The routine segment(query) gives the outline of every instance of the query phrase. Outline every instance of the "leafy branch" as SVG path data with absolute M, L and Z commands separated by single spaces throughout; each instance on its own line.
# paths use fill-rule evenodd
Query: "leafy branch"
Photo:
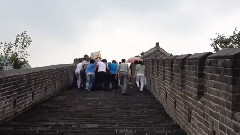
M 240 31 L 236 30 L 238 29 L 236 27 L 234 31 L 233 30 L 233 35 L 232 35 L 228 37 L 226 37 L 226 36 L 222 34 L 217 33 L 216 32 L 217 36 L 216 38 L 212 38 L 209 40 L 211 40 L 214 42 L 210 44 L 213 48 L 215 52 L 220 50 L 224 48 L 240 48 Z
M 27 58 L 29 55 L 27 52 L 27 48 L 29 47 L 32 42 L 32 40 L 30 36 L 28 36 L 26 31 L 25 31 L 15 37 L 17 38 L 16 39 L 14 43 L 10 42 L 9 43 L 5 42 L 6 43 L 0 42 L 0 69 L 1 67 L 1 66 L 5 66 L 9 65 L 13 66 L 13 68 L 19 69 L 25 64 L 29 62 L 27 62 Z

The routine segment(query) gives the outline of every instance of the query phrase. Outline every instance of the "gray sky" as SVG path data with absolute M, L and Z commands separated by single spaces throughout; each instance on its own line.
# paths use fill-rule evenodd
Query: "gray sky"
M 213 51 L 212 47 L 208 44 L 212 43 L 210 39 L 216 37 L 216 33 L 222 33 L 229 36 L 237 26 L 240 30 L 240 0 L 0 0 L 1 4 L 0 13 L 0 42 L 14 42 L 16 35 L 26 30 L 33 41 L 28 50 L 30 57 L 28 58 L 32 67 L 44 66 L 48 65 L 72 63 L 74 58 L 78 58 L 95 51 L 101 51 L 103 57 L 110 61 L 114 59 L 118 61 L 122 58 L 128 58 L 139 54 L 155 46 L 155 42 L 159 42 L 160 46 L 168 52 L 176 55 L 190 53 L 196 53 Z

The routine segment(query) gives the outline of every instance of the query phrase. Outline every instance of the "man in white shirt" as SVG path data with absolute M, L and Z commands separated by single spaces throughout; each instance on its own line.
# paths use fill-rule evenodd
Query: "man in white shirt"
M 75 74 L 77 78 L 77 87 L 80 88 L 81 84 L 81 80 L 80 73 L 81 69 L 83 69 L 84 64 L 88 61 L 84 60 L 83 61 L 77 64 L 77 68 L 75 70 Z
M 108 67 L 107 66 L 107 61 L 108 60 L 104 59 L 100 61 L 99 61 L 96 66 L 97 71 L 96 82 L 99 87 L 99 88 L 103 90 L 108 89 L 107 83 L 106 81 L 108 80 L 106 70 L 107 72 Z

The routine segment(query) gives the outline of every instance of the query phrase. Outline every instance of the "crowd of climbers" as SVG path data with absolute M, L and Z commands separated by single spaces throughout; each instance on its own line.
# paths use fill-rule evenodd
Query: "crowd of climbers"
M 101 90 L 109 90 L 116 91 L 120 87 L 123 95 L 127 95 L 126 92 L 129 83 L 132 84 L 134 79 L 136 81 L 136 85 L 141 93 L 143 90 L 144 85 L 146 85 L 146 78 L 144 74 L 145 70 L 145 65 L 144 67 L 143 61 L 136 61 L 129 66 L 126 62 L 126 60 L 122 58 L 121 62 L 117 63 L 116 60 L 112 60 L 112 62 L 108 62 L 108 64 L 106 59 L 101 59 L 103 60 L 98 59 L 96 60 L 92 59 L 89 61 L 83 60 L 82 62 L 78 63 L 74 72 L 74 77 L 76 81 L 77 85 L 77 88 L 82 89 L 83 89 L 87 92 L 88 91 Z

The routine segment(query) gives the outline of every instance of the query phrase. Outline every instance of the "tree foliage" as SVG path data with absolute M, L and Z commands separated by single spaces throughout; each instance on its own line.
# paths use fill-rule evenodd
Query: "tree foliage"
M 18 69 L 22 68 L 24 64 L 28 64 L 27 57 L 30 55 L 27 53 L 27 49 L 30 45 L 32 41 L 30 36 L 28 36 L 26 31 L 25 31 L 20 34 L 17 35 L 15 40 L 14 43 L 10 42 L 9 43 L 5 42 L 6 43 L 0 42 L 0 68 L 2 68 L 3 66 L 7 66 L 9 65 L 14 67 L 12 68 Z
M 210 39 L 214 42 L 210 44 L 213 48 L 215 52 L 220 50 L 224 48 L 240 48 L 240 31 L 236 30 L 238 29 L 236 27 L 234 31 L 233 30 L 233 35 L 232 35 L 228 37 L 226 37 L 226 36 L 222 34 L 217 33 L 216 32 L 217 36 L 216 38 Z

